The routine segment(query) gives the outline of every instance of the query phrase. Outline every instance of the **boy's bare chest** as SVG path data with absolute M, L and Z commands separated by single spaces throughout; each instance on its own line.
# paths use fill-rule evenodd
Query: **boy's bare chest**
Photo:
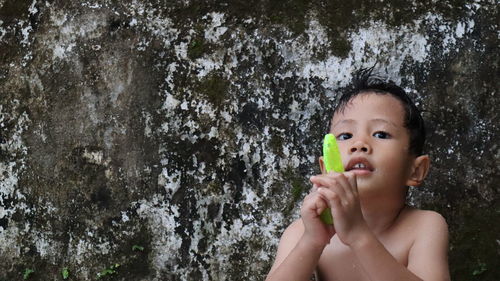
M 370 280 L 357 260 L 350 248 L 340 242 L 335 235 L 330 245 L 326 247 L 321 256 L 318 266 L 318 273 L 320 281 L 355 280 Z M 406 266 L 408 262 L 408 256 L 411 243 L 408 239 L 386 239 L 385 242 L 382 238 L 382 243 L 389 252 L 395 257 L 397 261 Z

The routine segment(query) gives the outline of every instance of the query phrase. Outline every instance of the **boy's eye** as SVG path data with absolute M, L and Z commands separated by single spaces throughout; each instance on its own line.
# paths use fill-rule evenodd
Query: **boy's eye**
M 376 132 L 372 135 L 377 138 L 386 139 L 390 138 L 390 134 L 387 133 L 382 131 L 377 131 L 379 132 Z
M 337 138 L 339 140 L 346 140 L 352 138 L 352 134 L 348 133 L 342 133 L 338 135 Z

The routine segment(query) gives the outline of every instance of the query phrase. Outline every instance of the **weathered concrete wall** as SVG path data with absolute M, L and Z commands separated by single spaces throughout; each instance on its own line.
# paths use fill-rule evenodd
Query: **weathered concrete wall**
M 67 268 L 71 280 L 95 280 L 101 271 L 102 279 L 125 280 L 262 280 L 271 265 L 278 239 L 285 226 L 298 216 L 298 205 L 309 188 L 307 177 L 318 172 L 315 161 L 338 90 L 347 84 L 352 70 L 377 64 L 380 71 L 405 86 L 424 109 L 430 131 L 428 150 L 433 160 L 432 172 L 424 187 L 410 191 L 410 203 L 442 212 L 449 222 L 451 234 L 450 263 L 454 280 L 499 280 L 499 171 L 500 161 L 498 103 L 498 7 L 494 1 L 306 1 L 300 0 L 278 1 L 36 1 L 0 0 L 0 261 L 0 280 L 49 280 L 62 280 L 62 269 Z

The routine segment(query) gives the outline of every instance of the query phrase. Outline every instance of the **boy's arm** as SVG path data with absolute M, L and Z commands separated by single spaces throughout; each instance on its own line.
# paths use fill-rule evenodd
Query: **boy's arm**
M 414 280 L 441 281 L 450 280 L 448 269 L 447 256 L 448 234 L 446 223 L 442 217 L 436 213 L 431 212 L 427 212 L 423 222 L 419 222 L 412 231 L 418 230 L 416 239 L 410 250 L 408 260 L 408 267 L 406 268 L 395 259 L 376 238 L 373 234 L 369 233 L 351 245 L 353 251 L 365 270 L 373 280 Z
M 301 219 L 294 222 L 286 229 L 281 238 L 275 261 L 266 280 L 268 281 L 275 280 L 309 280 L 315 269 L 324 248 L 330 241 L 335 232 L 333 226 L 324 224 L 320 218 L 321 212 L 326 208 L 327 203 L 314 187 L 312 193 L 306 196 L 301 207 Z
M 288 227 L 283 234 L 280 241 L 275 261 L 265 281 L 278 280 L 310 280 L 311 275 L 316 266 L 324 247 L 315 247 L 314 244 L 309 243 L 303 239 L 304 228 L 301 220 L 297 220 Z
M 448 227 L 446 221 L 440 214 L 426 210 L 423 217 L 422 215 L 422 222 L 419 223 L 418 236 L 410 250 L 408 262 L 408 269 L 425 280 L 450 280 L 448 264 Z

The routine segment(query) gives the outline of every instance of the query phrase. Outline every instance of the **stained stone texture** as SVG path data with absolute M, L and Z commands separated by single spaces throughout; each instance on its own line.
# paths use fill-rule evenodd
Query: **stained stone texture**
M 336 0 L 240 1 L 158 1 L 126 0 L 122 1 L 0 0 L 0 261 L 0 280 L 63 280 L 62 270 L 67 269 L 71 280 L 263 280 L 272 263 L 279 238 L 285 227 L 298 216 L 300 202 L 310 187 L 308 177 L 319 172 L 316 162 L 333 105 L 356 69 L 375 65 L 378 72 L 404 86 L 422 109 L 429 128 L 428 150 L 433 162 L 428 181 L 421 188 L 411 188 L 408 203 L 441 212 L 448 221 L 450 230 L 450 266 L 453 280 L 499 280 L 499 169 L 500 165 L 498 91 L 498 1 L 342 1 Z

